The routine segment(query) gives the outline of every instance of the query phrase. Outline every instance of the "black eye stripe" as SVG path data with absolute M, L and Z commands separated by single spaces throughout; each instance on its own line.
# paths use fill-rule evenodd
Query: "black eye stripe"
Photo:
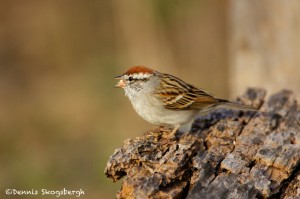
M 135 79 L 135 78 L 131 76 L 127 78 L 127 82 L 128 81 L 132 83 L 137 81 L 140 82 L 145 82 L 149 80 L 148 78 Z

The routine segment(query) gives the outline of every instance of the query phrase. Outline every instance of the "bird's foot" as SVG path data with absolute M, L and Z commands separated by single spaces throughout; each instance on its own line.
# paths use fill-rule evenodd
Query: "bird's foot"
M 160 127 L 153 129 L 149 130 L 143 134 L 147 137 L 151 136 L 150 137 L 154 136 L 158 138 L 158 139 L 162 138 L 163 139 L 170 140 L 175 138 L 176 140 L 176 133 L 180 127 L 181 126 L 176 126 L 174 127 L 176 128 L 172 129 L 162 126 L 158 126 Z
M 172 132 L 169 132 L 168 135 L 167 133 L 165 137 L 164 135 L 164 138 L 169 139 L 176 138 L 176 133 L 180 127 L 180 125 L 176 125 L 172 131 L 171 130 L 169 129 L 167 130 Z

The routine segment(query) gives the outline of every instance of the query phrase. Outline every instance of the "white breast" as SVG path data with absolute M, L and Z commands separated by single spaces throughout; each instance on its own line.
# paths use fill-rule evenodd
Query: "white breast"
M 157 99 L 151 92 L 142 90 L 138 91 L 130 89 L 125 89 L 126 96 L 129 98 L 133 106 L 133 107 L 138 114 L 147 121 L 152 124 L 164 126 L 172 126 L 185 124 L 189 122 L 194 118 L 197 113 L 197 111 L 191 110 L 173 110 L 167 109 L 162 106 L 162 102 Z

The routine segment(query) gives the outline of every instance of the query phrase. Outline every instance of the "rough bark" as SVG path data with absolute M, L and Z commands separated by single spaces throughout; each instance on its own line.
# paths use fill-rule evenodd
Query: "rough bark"
M 141 137 L 126 140 L 123 146 L 115 150 L 108 162 L 105 171 L 106 176 L 114 181 L 119 180 L 124 177 L 121 189 L 117 194 L 117 198 L 187 198 L 191 199 L 202 198 L 291 198 L 300 197 L 300 173 L 299 169 L 300 155 L 300 107 L 296 100 L 295 96 L 291 91 L 284 90 L 271 96 L 265 101 L 266 92 L 261 89 L 248 89 L 237 101 L 259 108 L 259 112 L 248 112 L 219 109 L 196 119 L 189 133 L 177 133 L 175 137 L 168 138 L 168 131 L 163 131 L 158 129 L 147 132 Z

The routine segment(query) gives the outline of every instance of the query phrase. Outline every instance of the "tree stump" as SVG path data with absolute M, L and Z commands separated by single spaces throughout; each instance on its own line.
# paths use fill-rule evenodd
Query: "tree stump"
M 115 150 L 108 162 L 105 171 L 106 176 L 114 181 L 120 180 L 124 176 L 121 189 L 117 194 L 117 198 L 187 198 L 191 199 L 220 198 L 300 198 L 300 107 L 294 94 L 290 91 L 284 90 L 271 96 L 265 101 L 266 91 L 258 88 L 250 88 L 237 101 L 258 108 L 259 112 L 250 112 L 222 109 L 218 109 L 206 115 L 197 117 L 190 132 L 186 133 L 178 132 L 173 138 L 167 138 L 169 132 L 157 129 L 146 132 L 143 136 L 126 140 L 123 146 Z

